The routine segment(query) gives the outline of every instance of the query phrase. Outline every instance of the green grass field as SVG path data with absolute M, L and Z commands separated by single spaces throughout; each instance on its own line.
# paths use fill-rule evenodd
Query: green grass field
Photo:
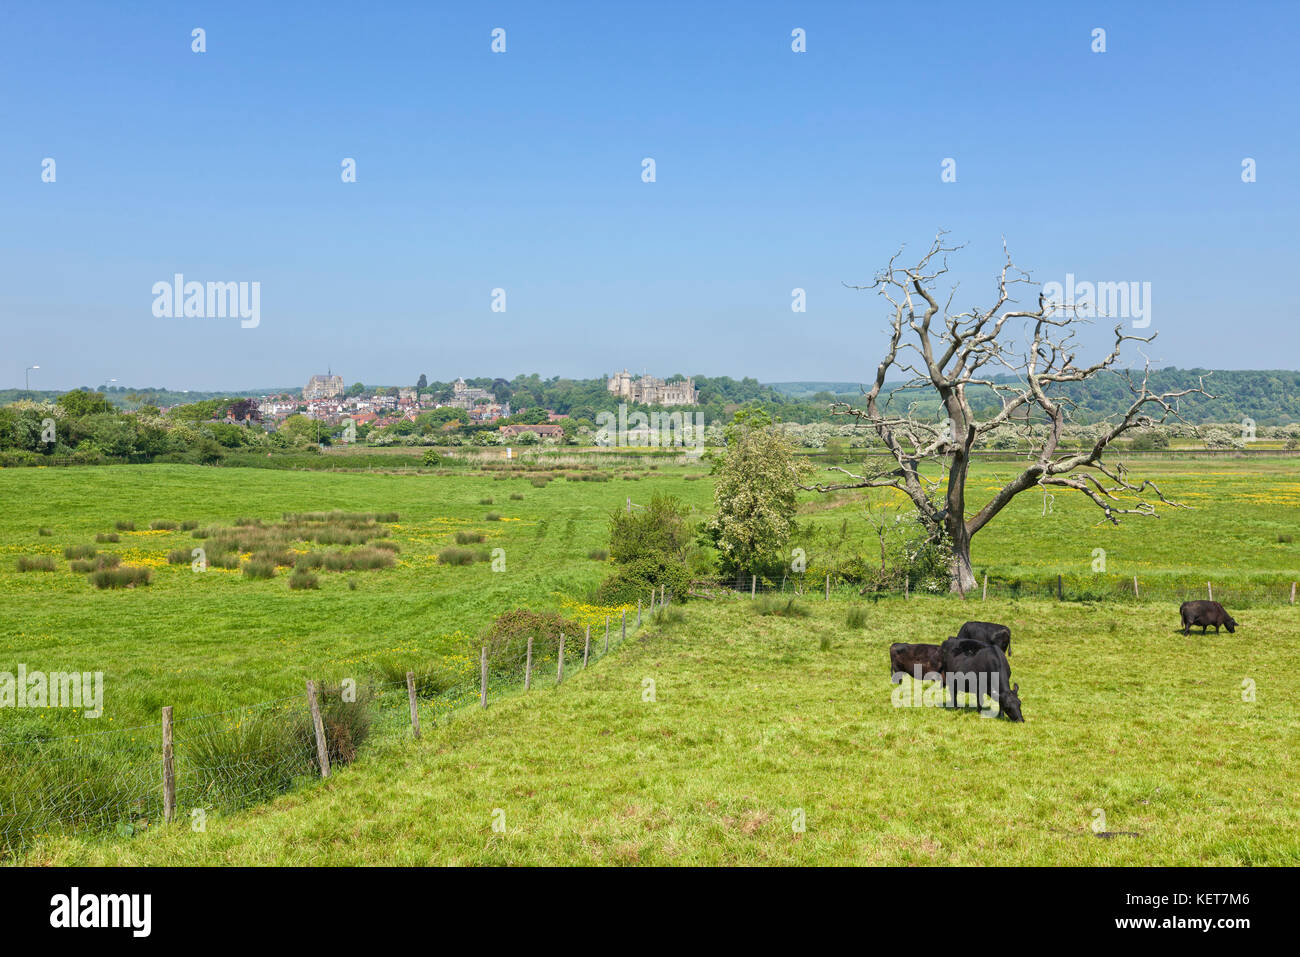
M 747 599 L 687 602 L 682 620 L 650 623 L 609 656 L 564 683 L 460 713 L 413 743 L 399 722 L 382 721 L 354 763 L 324 783 L 307 781 L 268 803 L 210 814 L 205 833 L 153 824 L 134 836 L 42 829 L 25 859 L 53 863 L 632 863 L 1297 863 L 1294 749 L 1300 741 L 1300 705 L 1287 687 L 1286 651 L 1298 634 L 1296 609 L 1280 599 L 1300 564 L 1295 528 L 1300 486 L 1291 460 L 1260 461 L 1154 462 L 1144 468 L 1170 496 L 1196 506 L 1111 527 L 1083 500 L 1024 496 L 974 542 L 975 566 L 995 576 L 1089 576 L 1096 548 L 1105 548 L 1110 578 L 1174 584 L 1214 579 L 1216 591 L 1254 582 L 1279 599 L 1248 604 L 1236 635 L 1183 638 L 1168 600 L 1101 604 L 918 597 L 867 603 L 864 629 L 847 625 L 851 597 L 805 601 L 809 618 L 762 617 Z M 161 706 L 173 705 L 178 719 L 301 694 L 303 679 L 366 678 L 390 662 L 446 660 L 473 676 L 468 648 L 496 614 L 515 607 L 552 608 L 600 628 L 607 613 L 585 599 L 607 570 L 588 554 L 606 545 L 609 510 L 662 489 L 679 495 L 703 517 L 711 506 L 711 484 L 695 465 L 636 468 L 637 481 L 531 481 L 474 474 L 413 475 L 164 466 L 0 470 L 7 509 L 0 516 L 0 669 L 104 671 L 105 715 L 95 723 L 58 709 L 0 710 L 0 740 L 109 731 L 151 749 Z M 287 511 L 397 511 L 395 568 L 321 573 L 318 591 L 290 591 L 285 570 L 268 580 L 166 563 L 167 552 L 200 544 L 186 531 L 148 530 L 153 519 L 229 525 L 242 515 L 271 522 Z M 1007 621 L 1015 633 L 1011 661 L 1028 720 L 1020 726 L 951 710 L 893 707 L 885 651 L 892 640 L 942 640 L 968 617 Z M 64 547 L 89 544 L 154 572 L 149 587 L 99 591 L 70 570 Z M 860 496 L 803 497 L 811 573 L 820 536 L 844 526 L 870 551 Z M 484 533 L 483 547 L 505 549 L 505 571 L 437 562 L 459 530 Z M 971 484 L 978 492 L 1012 471 L 1011 464 L 981 464 Z M 19 556 L 49 556 L 54 571 L 17 571 Z M 1099 840 L 1091 831 L 1099 808 L 1109 831 L 1138 833 Z M 135 523 L 113 543 L 94 543 L 120 520 Z M 656 702 L 643 702 L 643 679 L 654 679 Z M 1255 701 L 1242 701 L 1243 680 L 1255 681 Z M 505 833 L 492 830 L 496 808 L 504 811 Z M 806 832 L 792 829 L 796 808 L 806 816 Z

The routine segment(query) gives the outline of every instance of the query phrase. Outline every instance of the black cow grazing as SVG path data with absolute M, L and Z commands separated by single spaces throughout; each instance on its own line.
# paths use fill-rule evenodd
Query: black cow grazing
M 957 691 L 975 692 L 978 706 L 982 708 L 984 695 L 989 694 L 998 700 L 1000 714 L 1017 723 L 1024 720 L 1018 695 L 1018 684 L 1012 685 L 1010 679 L 1010 666 L 1004 653 L 997 646 L 972 639 L 948 638 L 941 647 L 943 666 L 943 679 L 946 687 L 951 689 L 953 706 L 957 707 Z
M 1226 611 L 1220 603 L 1208 600 L 1197 600 L 1181 603 L 1180 612 L 1184 636 L 1188 635 L 1191 627 L 1197 625 L 1201 626 L 1203 635 L 1209 625 L 1214 625 L 1217 635 L 1221 626 L 1225 626 L 1230 634 L 1235 632 L 1236 622 Z
M 968 621 L 962 625 L 957 637 L 965 639 L 974 639 L 998 646 L 1004 653 L 1009 654 L 1011 634 L 1008 626 L 996 623 L 976 621 Z
M 893 643 L 889 649 L 891 676 L 891 683 L 897 684 L 901 681 L 900 672 L 914 676 L 919 665 L 921 675 L 942 675 L 942 658 L 940 646 L 931 644 L 919 644 Z

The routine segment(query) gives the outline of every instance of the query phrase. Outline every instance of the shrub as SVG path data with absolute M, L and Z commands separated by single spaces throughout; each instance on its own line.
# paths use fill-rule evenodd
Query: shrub
M 391 552 L 374 549 L 359 549 L 351 552 L 339 551 L 326 552 L 324 556 L 323 567 L 332 571 L 357 570 L 365 570 L 389 567 L 395 565 L 395 558 Z
M 293 590 L 304 590 L 319 589 L 319 578 L 314 574 L 301 567 L 296 567 L 288 579 L 289 588 Z
M 189 531 L 197 529 L 198 525 L 198 522 L 194 520 L 186 520 L 181 523 L 180 527 L 182 530 Z
M 96 536 L 96 543 L 116 543 L 120 542 L 120 535 L 115 532 L 110 532 L 108 533 L 98 533 Z
M 151 580 L 151 572 L 146 568 L 135 566 L 122 566 L 115 568 L 104 568 L 94 571 L 89 577 L 92 584 L 99 589 L 135 587 L 149 584 Z
M 464 545 L 484 542 L 486 538 L 485 533 L 476 531 L 456 531 L 455 538 L 457 544 Z
M 494 499 L 491 497 L 480 498 L 479 503 L 481 505 L 490 505 L 494 504 Z
M 43 555 L 41 556 L 19 556 L 16 563 L 16 567 L 18 572 L 37 571 L 54 571 L 54 561 L 52 557 Z
M 489 657 L 493 667 L 499 670 L 515 671 L 522 668 L 526 657 L 528 637 L 533 637 L 534 664 L 542 657 L 557 657 L 560 633 L 573 637 L 581 633 L 578 623 L 555 612 L 537 612 L 527 609 L 515 609 L 499 616 L 480 639 L 470 639 L 466 651 L 476 659 L 482 646 L 487 644 Z
M 167 554 L 167 564 L 180 565 L 188 564 L 191 560 L 191 550 L 183 548 L 170 550 Z
M 304 571 L 322 567 L 324 563 L 325 555 L 321 552 L 307 552 L 299 555 L 295 563 L 295 569 Z
M 371 543 L 369 547 L 375 549 L 392 552 L 398 552 L 400 549 L 398 543 L 385 539 Z
M 367 689 L 357 689 L 355 701 L 344 701 L 339 686 L 319 689 L 318 697 L 330 764 L 347 764 L 354 760 L 359 749 L 368 736 L 372 722 L 371 705 L 372 693 Z M 308 747 L 314 767 L 319 771 L 316 754 L 314 729 L 310 718 L 304 718 L 297 729 L 300 746 Z
M 135 526 L 134 522 L 128 521 L 117 521 L 115 524 L 115 528 L 119 531 L 135 531 Z
M 1277 543 L 1292 543 L 1294 539 L 1292 534 L 1279 534 L 1277 537 Z
M 274 562 L 263 558 L 255 558 L 243 563 L 241 570 L 244 577 L 257 580 L 263 580 L 273 578 L 276 572 L 276 566 Z
M 866 626 L 867 620 L 866 610 L 859 606 L 851 606 L 848 611 L 846 621 L 848 627 L 854 629 L 860 629 Z
M 53 533 L 51 529 L 47 527 L 39 527 L 38 530 L 38 535 L 47 537 L 52 535 Z
M 94 557 L 97 553 L 97 549 L 93 545 L 76 545 L 66 546 L 63 550 L 63 554 L 66 559 L 81 559 Z
M 149 526 L 151 530 L 175 530 L 180 527 L 178 522 L 169 520 L 152 520 Z
M 501 521 L 501 515 L 496 512 L 488 512 L 485 517 L 485 521 Z
M 545 476 L 535 476 L 530 479 L 532 485 L 537 488 L 544 488 L 550 480 L 550 478 Z
M 102 554 L 93 559 L 72 560 L 69 565 L 70 571 L 77 573 L 89 573 L 96 570 L 117 568 L 120 564 L 121 560 L 120 556 L 113 554 Z
M 520 501 L 524 499 L 524 494 L 517 492 L 511 493 L 510 498 L 511 500 Z

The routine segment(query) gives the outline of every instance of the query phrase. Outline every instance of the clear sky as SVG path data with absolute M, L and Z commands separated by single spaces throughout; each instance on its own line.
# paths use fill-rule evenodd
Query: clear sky
M 861 382 L 879 361 L 882 301 L 841 284 L 868 280 L 901 243 L 919 254 L 939 227 L 969 247 L 953 264 L 960 306 L 988 304 L 1003 238 L 1037 280 L 1151 282 L 1152 358 L 1163 364 L 1225 368 L 1300 368 L 1297 285 L 1300 3 L 1027 3 L 16 3 L 0 7 L 0 387 L 19 387 L 30 364 L 34 389 L 118 383 L 215 390 L 298 384 L 329 367 L 351 381 L 392 384 L 468 375 L 593 377 L 626 366 L 635 371 Z M 189 281 L 260 282 L 260 324 L 250 329 L 231 319 L 155 318 L 153 286 L 179 272 Z M 791 312 L 792 288 L 806 289 L 807 312 Z M 506 29 L 506 53 L 492 53 L 492 29 Z M 206 30 L 206 53 L 191 52 L 193 28 Z M 341 163 L 356 159 L 356 183 L 341 182 Z M 806 53 L 791 51 L 793 29 L 806 30 Z M 491 311 L 494 288 L 506 290 L 506 312 Z M 1257 182 L 1241 181 L 1246 157 L 1256 160 Z M 642 182 L 643 158 L 654 158 L 656 182 Z M 1093 53 L 1093 29 L 1105 29 L 1106 52 Z M 956 182 L 941 182 L 944 159 L 955 160 Z M 42 182 L 44 159 L 55 160 L 55 182 Z

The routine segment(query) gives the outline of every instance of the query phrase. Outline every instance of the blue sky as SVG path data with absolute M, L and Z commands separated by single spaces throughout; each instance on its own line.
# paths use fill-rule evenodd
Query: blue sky
M 841 285 L 868 279 L 902 243 L 918 254 L 941 227 L 968 248 L 952 261 L 959 306 L 988 304 L 1004 235 L 1016 260 L 1039 280 L 1150 281 L 1154 361 L 1188 367 L 1297 368 L 1297 166 L 1297 3 L 570 4 L 223 4 L 9 4 L 0 9 L 0 387 L 21 386 L 24 367 L 39 362 L 33 388 L 119 383 L 216 390 L 294 384 L 329 366 L 350 381 L 393 384 L 466 375 L 591 377 L 615 370 L 848 381 L 869 377 L 878 359 L 885 314 L 877 297 Z M 154 317 L 152 285 L 179 272 L 188 280 L 261 282 L 261 323 Z M 356 158 L 357 183 L 340 181 L 342 158 Z M 807 313 L 791 313 L 792 288 L 807 290 Z M 192 28 L 206 30 L 207 53 L 191 52 Z M 791 52 L 793 28 L 807 31 L 807 53 Z M 490 52 L 494 27 L 506 29 L 506 53 Z M 641 182 L 642 158 L 655 159 L 657 182 Z M 1257 182 L 1241 182 L 1244 157 L 1257 161 Z M 955 159 L 957 182 L 940 182 L 943 159 Z M 1084 338 L 1094 348 L 1109 337 L 1103 321 Z M 491 311 L 492 289 L 506 289 L 506 312 Z M 1091 52 L 1095 27 L 1106 29 L 1106 53 Z M 44 158 L 56 160 L 56 182 L 41 182 Z

